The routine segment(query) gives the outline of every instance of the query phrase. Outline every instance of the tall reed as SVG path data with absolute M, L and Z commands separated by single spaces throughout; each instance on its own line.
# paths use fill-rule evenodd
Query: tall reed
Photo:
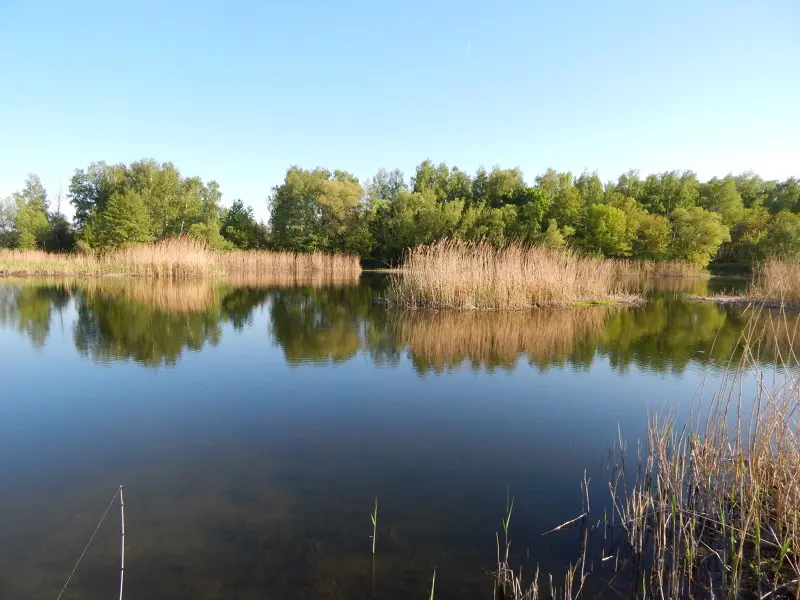
M 763 265 L 756 270 L 754 280 L 750 290 L 750 296 L 756 299 L 783 303 L 794 308 L 800 308 L 800 262 L 772 257 L 767 259 Z
M 745 350 L 739 363 L 734 364 L 708 406 L 699 406 L 690 422 L 679 428 L 674 419 L 653 415 L 648 428 L 646 458 L 631 490 L 621 491 L 624 472 L 619 472 L 612 489 L 629 553 L 644 566 L 641 583 L 649 596 L 678 599 L 719 595 L 728 598 L 751 597 L 759 598 L 800 597 L 800 431 L 797 424 L 800 405 L 800 378 L 794 353 L 780 357 L 769 380 L 763 372 L 750 370 L 757 340 L 765 335 L 751 327 L 742 337 Z M 754 398 L 743 395 L 743 378 L 754 375 Z
M 544 247 L 516 245 L 498 248 L 486 243 L 475 244 L 456 241 L 443 241 L 431 245 L 421 246 L 408 251 L 403 269 L 391 279 L 388 300 L 404 308 L 463 309 L 468 310 L 518 310 L 549 306 L 561 306 L 577 302 L 612 300 L 616 295 L 614 265 L 609 261 L 583 257 L 571 252 L 554 251 Z
M 759 599 L 800 598 L 800 371 L 793 340 L 777 356 L 771 373 L 760 370 L 758 356 L 761 345 L 780 335 L 796 332 L 784 319 L 756 311 L 741 337 L 742 351 L 736 351 L 716 393 L 707 401 L 697 400 L 686 423 L 657 413 L 649 418 L 645 449 L 639 449 L 632 463 L 620 435 L 620 449 L 611 467 L 610 489 L 614 515 L 591 526 L 587 475 L 583 475 L 586 498 L 583 514 L 551 530 L 558 531 L 576 524 L 582 525 L 581 558 L 567 568 L 563 589 L 556 589 L 551 576 L 549 590 L 540 587 L 538 569 L 532 581 L 524 585 L 518 572 L 513 571 L 499 549 L 495 581 L 506 599 L 574 598 L 582 594 L 587 577 L 607 563 L 615 572 L 610 578 L 613 596 L 642 599 L 687 600 L 697 598 Z M 603 554 L 587 558 L 587 534 L 603 529 Z
M 99 276 L 118 275 L 172 279 L 215 276 L 246 276 L 251 277 L 266 276 L 275 273 L 360 273 L 360 265 L 358 256 L 340 254 L 251 251 L 218 252 L 210 249 L 202 242 L 183 237 L 164 240 L 154 244 L 132 246 L 101 253 L 54 254 L 36 250 L 0 250 L 0 275 L 71 276 Z

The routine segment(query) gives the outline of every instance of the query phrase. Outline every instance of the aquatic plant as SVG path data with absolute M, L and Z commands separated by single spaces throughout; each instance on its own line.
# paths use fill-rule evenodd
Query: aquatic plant
M 373 512 L 371 514 L 371 521 L 373 526 L 372 543 L 372 555 L 375 556 L 376 546 L 377 520 L 378 518 L 378 497 L 376 494 L 375 499 Z
M 654 413 L 648 423 L 646 445 L 631 471 L 622 435 L 611 468 L 610 487 L 613 512 L 590 527 L 588 482 L 584 474 L 585 505 L 583 513 L 550 531 L 559 531 L 580 523 L 582 530 L 581 558 L 567 569 L 562 590 L 555 589 L 551 576 L 549 597 L 539 587 L 538 568 L 532 582 L 524 585 L 520 575 L 509 567 L 507 549 L 504 559 L 500 554 L 498 537 L 498 566 L 493 578 L 504 597 L 515 600 L 551 597 L 575 598 L 582 593 L 587 576 L 608 561 L 614 570 L 615 592 L 625 597 L 679 600 L 694 598 L 800 598 L 800 425 L 800 378 L 796 355 L 790 350 L 776 358 L 771 378 L 761 371 L 755 358 L 761 340 L 766 337 L 763 319 L 753 318 L 740 340 L 744 350 L 731 362 L 718 390 L 708 402 L 697 401 L 686 423 L 679 425 L 675 418 Z M 605 540 L 602 557 L 587 564 L 587 535 L 601 528 Z M 755 391 L 752 398 L 744 393 L 746 377 L 752 376 Z
M 393 276 L 388 294 L 388 300 L 398 306 L 411 309 L 420 308 L 478 310 L 517 310 L 553 306 L 565 306 L 575 302 L 624 299 L 617 289 L 614 262 L 582 256 L 570 251 L 553 250 L 542 246 L 511 245 L 499 248 L 487 243 L 470 243 L 446 240 L 435 244 L 419 246 L 407 252 L 403 268 Z
M 754 280 L 751 286 L 749 294 L 754 299 L 765 301 L 770 301 L 783 303 L 791 307 L 800 308 L 800 262 L 771 257 L 766 260 L 763 265 L 756 269 Z
M 261 277 L 274 273 L 360 272 L 359 258 L 354 255 L 316 252 L 306 253 L 262 251 L 243 251 L 221 252 L 211 249 L 203 242 L 184 237 L 166 239 L 157 243 L 131 246 L 100 253 L 53 253 L 37 250 L 0 250 L 0 275 L 52 276 L 56 275 L 93 276 L 120 275 L 172 279 L 211 276 Z

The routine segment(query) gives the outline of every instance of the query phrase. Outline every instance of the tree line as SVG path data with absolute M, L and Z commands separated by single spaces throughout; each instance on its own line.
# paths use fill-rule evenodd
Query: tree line
M 95 163 L 74 173 L 67 196 L 75 212 L 72 224 L 50 206 L 46 191 L 35 174 L 29 177 L 23 190 L 0 202 L 0 246 L 61 251 L 76 249 L 100 250 L 187 234 L 220 249 L 280 249 L 303 251 L 349 252 L 395 264 L 407 248 L 445 238 L 505 244 L 513 242 L 538 243 L 557 248 L 569 246 L 586 253 L 617 258 L 688 260 L 705 267 L 709 262 L 752 264 L 770 255 L 800 259 L 800 180 L 793 177 L 783 181 L 765 180 L 752 173 L 700 181 L 692 171 L 673 171 L 643 176 L 632 170 L 606 183 L 595 173 L 574 174 L 550 169 L 527 183 L 520 169 L 479 169 L 473 174 L 426 160 L 419 164 L 408 181 L 400 170 L 381 170 L 364 184 L 348 171 L 291 167 L 269 196 L 270 218 L 267 224 L 256 221 L 251 207 L 236 199 L 229 208 L 222 207 L 222 193 L 216 181 L 205 183 L 198 177 L 184 177 L 173 164 L 144 160 L 127 165 Z

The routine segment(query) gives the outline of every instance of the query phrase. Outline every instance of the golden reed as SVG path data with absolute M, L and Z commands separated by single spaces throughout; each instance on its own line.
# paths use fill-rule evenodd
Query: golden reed
M 558 251 L 539 246 L 512 245 L 498 249 L 487 243 L 470 243 L 448 240 L 409 250 L 403 267 L 392 279 L 388 295 L 388 301 L 405 308 L 423 308 L 477 310 L 519 310 L 555 306 L 563 306 L 579 302 L 610 301 L 622 299 L 617 288 L 616 267 L 612 261 L 581 256 L 571 251 Z
M 360 272 L 359 258 L 355 255 L 259 251 L 216 252 L 201 242 L 186 238 L 173 238 L 153 244 L 128 247 L 97 254 L 57 254 L 34 250 L 10 250 L 0 251 L 0 275 L 46 276 L 105 276 L 112 275 L 177 279 L 193 277 L 224 276 L 230 275 L 259 277 L 278 272 Z

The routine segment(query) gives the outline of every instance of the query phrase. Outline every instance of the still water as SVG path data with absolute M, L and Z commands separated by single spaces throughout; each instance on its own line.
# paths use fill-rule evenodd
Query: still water
M 649 410 L 685 411 L 704 379 L 716 377 L 732 352 L 747 319 L 740 309 L 688 301 L 685 293 L 707 294 L 710 286 L 736 286 L 737 282 L 665 281 L 650 288 L 646 305 L 630 308 L 599 307 L 511 314 L 400 313 L 378 303 L 386 280 L 365 275 L 359 281 L 191 282 L 179 285 L 152 281 L 0 281 L 0 598 L 55 598 L 120 483 L 125 485 L 126 533 L 126 597 L 175 599 L 336 598 L 428 598 L 432 569 L 436 567 L 436 598 L 490 598 L 496 538 L 508 496 L 515 499 L 510 535 L 515 564 L 561 573 L 577 553 L 577 534 L 541 534 L 582 511 L 580 483 L 587 469 L 599 505 L 605 501 L 601 459 L 620 433 L 631 441 L 641 437 Z M 113 597 L 119 576 L 119 519 L 116 507 L 103 524 L 63 599 Z M 376 494 L 379 498 L 378 533 L 373 564 L 370 515 Z

